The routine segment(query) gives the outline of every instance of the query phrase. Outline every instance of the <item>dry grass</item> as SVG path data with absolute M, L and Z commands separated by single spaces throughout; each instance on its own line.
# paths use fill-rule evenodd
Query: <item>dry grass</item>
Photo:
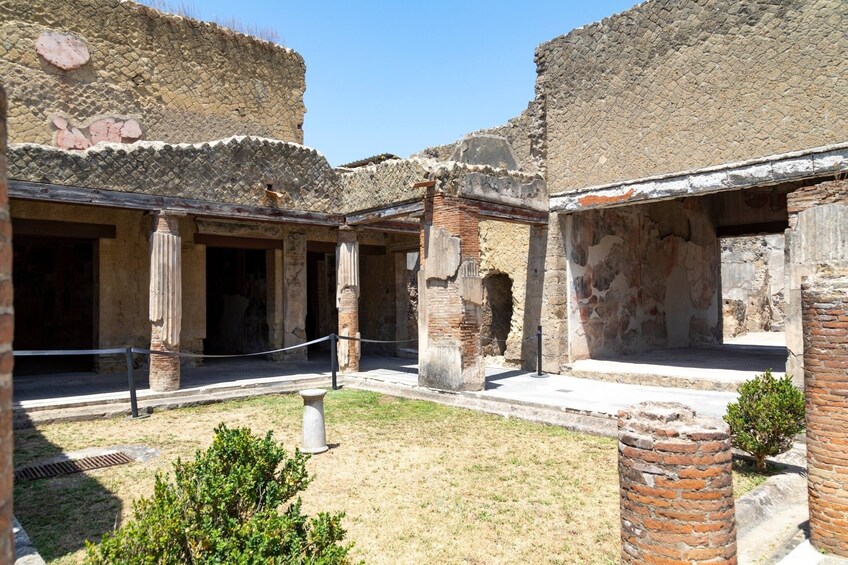
M 348 539 L 356 543 L 354 557 L 373 563 L 545 563 L 617 563 L 619 546 L 616 445 L 613 440 L 577 434 L 562 429 L 449 408 L 427 402 L 403 400 L 360 391 L 341 391 L 328 394 L 326 406 L 330 452 L 311 458 L 307 466 L 315 479 L 303 495 L 305 511 L 345 511 Z M 153 461 L 41 481 L 21 482 L 15 487 L 15 512 L 48 562 L 77 563 L 84 553 L 82 539 L 95 539 L 130 516 L 132 499 L 151 493 L 155 472 L 168 470 L 176 457 L 188 457 L 210 443 L 214 426 L 222 421 L 231 426 L 250 426 L 256 433 L 272 429 L 276 438 L 293 448 L 299 441 L 302 404 L 298 396 L 274 396 L 197 408 L 160 412 L 143 421 L 116 420 L 58 424 L 16 433 L 16 461 L 18 465 L 61 451 L 122 444 L 141 444 L 161 449 L 161 456 Z

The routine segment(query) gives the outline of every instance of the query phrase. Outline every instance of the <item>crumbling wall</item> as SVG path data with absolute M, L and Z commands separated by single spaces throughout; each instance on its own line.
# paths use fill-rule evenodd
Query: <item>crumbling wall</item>
M 313 149 L 292 143 L 253 137 L 233 137 L 208 143 L 169 145 L 158 142 L 138 142 L 132 145 L 102 144 L 80 152 L 71 152 L 34 144 L 15 145 L 9 148 L 9 179 L 122 192 L 131 192 L 198 199 L 302 211 L 338 212 L 338 188 L 337 175 L 322 155 Z
M 784 237 L 781 233 L 771 235 L 722 238 L 721 243 L 721 275 L 723 318 L 723 333 L 725 338 L 733 337 L 750 332 L 782 331 L 784 326 L 783 302 L 784 298 L 784 264 L 785 260 Z
M 541 140 L 541 125 L 539 113 L 540 108 L 536 101 L 530 101 L 527 109 L 518 116 L 499 126 L 480 130 L 468 134 L 465 138 L 477 136 L 499 136 L 505 138 L 509 144 L 518 166 L 518 170 L 530 173 L 542 172 L 545 168 L 538 150 L 538 145 Z M 413 156 L 430 158 L 442 161 L 450 160 L 463 140 L 459 140 L 452 143 L 425 149 Z
M 831 144 L 844 141 L 848 122 L 848 90 L 843 87 L 848 68 L 848 34 L 848 4 L 842 0 L 777 0 L 769 2 L 739 2 L 735 0 L 653 0 L 540 45 L 536 52 L 538 98 L 547 127 L 541 152 L 547 155 L 547 178 L 550 194 Z
M 98 141 L 130 142 L 140 139 L 174 143 L 207 141 L 237 135 L 255 135 L 303 143 L 305 63 L 295 51 L 211 24 L 159 12 L 131 1 L 113 0 L 0 0 L 0 72 L 9 91 L 9 142 L 30 142 L 81 150 Z
M 568 293 L 569 348 L 570 360 L 664 348 L 686 347 L 720 341 L 721 329 L 719 310 L 719 251 L 714 226 L 702 199 L 689 199 L 636 206 L 583 212 L 569 215 L 566 219 L 564 236 L 567 267 Z
M 525 305 L 527 286 L 527 258 L 529 250 L 530 227 L 525 225 L 488 221 L 481 221 L 480 226 L 480 245 L 481 277 L 496 273 L 503 273 L 512 280 L 512 313 L 508 335 L 503 353 L 504 361 L 510 364 L 520 364 L 522 359 L 522 342 L 524 327 Z M 484 353 L 493 354 L 492 348 L 486 348 L 484 343 Z

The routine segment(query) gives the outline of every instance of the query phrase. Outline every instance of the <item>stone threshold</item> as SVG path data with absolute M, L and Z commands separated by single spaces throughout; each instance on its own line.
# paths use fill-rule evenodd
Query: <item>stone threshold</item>
M 724 380 L 677 376 L 647 372 L 633 372 L 613 370 L 609 371 L 598 371 L 575 368 L 569 364 L 561 365 L 561 374 L 573 377 L 597 381 L 646 386 L 722 392 L 736 392 L 740 382 Z

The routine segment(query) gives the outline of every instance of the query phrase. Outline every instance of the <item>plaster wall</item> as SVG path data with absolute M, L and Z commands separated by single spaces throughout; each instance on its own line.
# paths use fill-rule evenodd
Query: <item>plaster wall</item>
M 684 347 L 718 342 L 722 333 L 719 312 L 719 249 L 714 227 L 703 201 L 691 199 L 683 202 L 676 201 L 572 214 L 566 218 L 564 234 L 568 285 L 568 344 L 570 360 L 643 351 L 652 349 Z
M 776 0 L 768 2 L 738 2 L 734 0 L 653 0 L 540 45 L 536 52 L 537 98 L 546 127 L 541 153 L 545 156 L 549 193 L 556 193 L 841 142 L 846 138 L 848 94 L 844 79 L 848 70 L 848 34 L 848 4 L 842 0 Z
M 160 12 L 130 1 L 110 0 L 0 0 L 0 72 L 9 91 L 9 143 L 29 142 L 67 147 L 67 140 L 77 141 L 79 150 L 103 137 L 112 141 L 157 140 L 172 143 L 207 141 L 237 135 L 255 135 L 303 143 L 302 123 L 304 115 L 305 63 L 295 51 L 211 24 Z M 120 134 L 103 119 L 136 124 Z M 56 39 L 62 45 L 43 55 L 44 43 Z M 69 51 L 68 42 L 73 42 L 76 48 Z
M 781 331 L 784 326 L 784 314 L 783 310 L 785 246 L 783 233 L 770 235 L 725 238 L 721 240 L 721 279 L 723 318 L 723 336 L 729 338 L 750 332 Z

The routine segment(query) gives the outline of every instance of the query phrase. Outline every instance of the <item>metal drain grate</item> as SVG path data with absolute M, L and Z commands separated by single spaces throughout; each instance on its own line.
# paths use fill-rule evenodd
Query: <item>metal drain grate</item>
M 72 460 L 21 467 L 14 472 L 14 480 L 29 480 L 53 477 L 91 470 L 131 463 L 133 459 L 123 452 L 116 452 L 108 454 L 88 457 Z

